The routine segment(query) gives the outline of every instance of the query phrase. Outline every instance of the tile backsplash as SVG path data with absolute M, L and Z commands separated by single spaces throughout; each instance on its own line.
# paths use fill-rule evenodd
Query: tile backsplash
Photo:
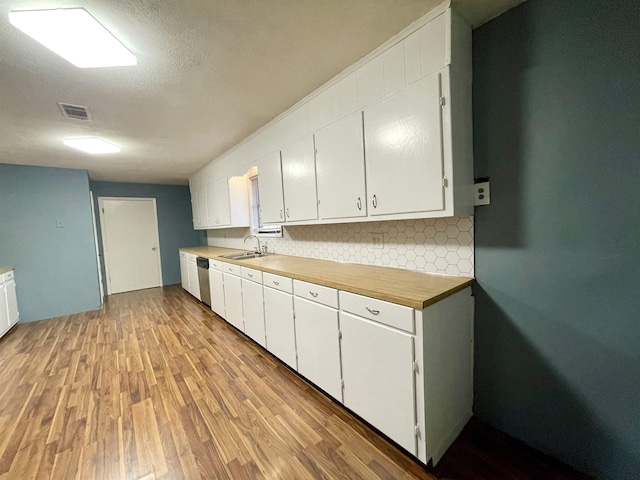
M 350 263 L 385 266 L 410 270 L 459 276 L 474 276 L 473 216 L 429 219 L 323 225 L 284 226 L 282 238 L 261 238 L 261 243 L 268 246 L 269 252 Z M 251 249 L 255 242 L 252 238 L 243 244 L 243 238 L 250 233 L 248 227 L 207 231 L 208 245 L 242 249 Z M 374 236 L 379 238 L 382 233 L 383 245 L 374 245 Z

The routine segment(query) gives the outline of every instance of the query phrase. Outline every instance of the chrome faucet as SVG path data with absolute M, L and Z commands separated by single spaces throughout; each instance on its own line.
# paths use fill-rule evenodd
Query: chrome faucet
M 257 241 L 257 249 L 254 249 L 254 253 L 257 255 L 263 254 L 262 253 L 262 248 L 260 242 L 260 238 L 255 235 L 251 234 L 244 237 L 243 243 L 247 243 L 246 242 L 247 239 L 252 237 L 256 239 Z

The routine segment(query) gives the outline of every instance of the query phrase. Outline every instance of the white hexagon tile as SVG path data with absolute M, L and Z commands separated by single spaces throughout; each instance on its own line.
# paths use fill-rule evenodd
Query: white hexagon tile
M 261 243 L 267 245 L 270 252 L 351 263 L 385 266 L 410 270 L 459 276 L 474 276 L 473 216 L 394 221 L 322 225 L 284 226 L 282 238 L 262 238 Z M 208 245 L 242 249 L 250 249 L 249 242 L 244 245 L 243 240 L 249 229 L 208 230 Z M 381 235 L 383 239 L 382 246 L 375 241 Z

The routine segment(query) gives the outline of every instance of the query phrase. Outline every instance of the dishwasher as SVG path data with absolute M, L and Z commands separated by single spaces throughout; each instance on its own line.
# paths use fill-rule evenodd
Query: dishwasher
M 211 300 L 209 275 L 208 271 L 209 267 L 209 259 L 202 257 L 197 257 L 196 262 L 197 264 L 198 278 L 200 289 L 201 301 L 210 307 L 211 305 Z

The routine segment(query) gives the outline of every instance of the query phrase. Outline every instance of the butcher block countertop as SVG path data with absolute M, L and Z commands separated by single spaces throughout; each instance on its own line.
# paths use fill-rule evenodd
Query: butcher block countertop
M 4 267 L 0 267 L 0 275 L 1 275 L 7 272 L 14 270 L 14 267 L 10 266 L 6 266 Z
M 221 258 L 221 255 L 245 251 L 225 248 L 205 247 L 180 248 L 181 251 L 242 266 L 371 297 L 418 309 L 422 309 L 443 299 L 459 291 L 472 284 L 474 279 L 470 277 L 457 277 L 417 272 L 393 268 L 346 263 L 277 254 L 243 260 L 233 260 Z

